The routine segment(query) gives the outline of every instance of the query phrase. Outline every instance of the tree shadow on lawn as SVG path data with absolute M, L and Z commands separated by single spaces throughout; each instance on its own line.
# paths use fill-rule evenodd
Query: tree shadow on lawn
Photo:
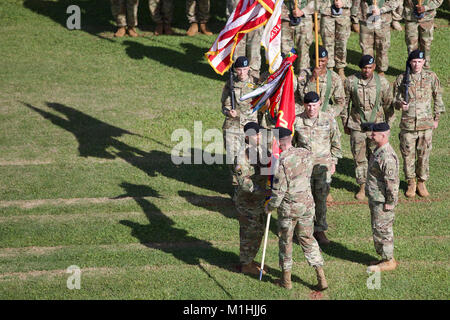
M 174 165 L 171 154 L 157 150 L 144 151 L 129 145 L 116 139 L 124 135 L 142 136 L 106 123 L 73 108 L 57 103 L 46 103 L 49 108 L 60 113 L 62 116 L 52 113 L 22 102 L 27 107 L 59 127 L 73 134 L 78 142 L 78 152 L 81 157 L 92 157 L 111 160 L 119 158 L 139 169 L 151 177 L 155 177 L 160 174 L 164 176 L 190 185 L 225 194 L 232 192 L 231 183 L 227 184 L 229 177 L 229 170 L 227 166 L 222 164 L 186 164 Z M 194 159 L 195 153 L 206 154 L 203 150 L 191 149 L 190 159 Z
M 347 181 L 343 180 L 335 175 L 332 176 L 331 186 L 338 189 L 345 189 L 351 193 L 355 193 L 360 189 L 356 183 L 354 162 L 353 159 L 348 158 L 344 157 L 339 159 L 338 163 L 336 167 L 336 173 L 347 176 L 353 178 L 354 183 Z
M 198 47 L 190 43 L 182 43 L 181 45 L 185 51 L 184 53 L 166 47 L 146 45 L 135 41 L 126 40 L 122 42 L 125 47 L 126 52 L 129 57 L 133 59 L 140 60 L 146 58 L 155 61 L 157 61 L 164 65 L 190 74 L 202 76 L 214 80 L 223 80 L 223 77 L 217 74 L 206 61 L 203 54 L 209 49 L 204 47 Z

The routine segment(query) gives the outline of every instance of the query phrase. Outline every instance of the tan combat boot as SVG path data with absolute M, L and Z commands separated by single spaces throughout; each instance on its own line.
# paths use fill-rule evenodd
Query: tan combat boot
M 212 35 L 213 35 L 213 33 L 207 29 L 207 27 L 205 23 L 200 23 L 200 29 L 201 33 L 202 33 L 209 36 Z
M 331 194 L 330 193 L 327 195 L 326 202 L 329 203 L 330 203 L 334 201 L 334 200 Z
M 365 183 L 364 183 L 360 185 L 360 189 L 356 195 L 355 196 L 356 199 L 361 201 L 365 199 Z
M 393 21 L 391 25 L 392 29 L 396 30 L 397 31 L 403 31 L 403 29 L 401 25 L 398 21 Z
M 313 235 L 317 241 L 320 245 L 326 245 L 330 244 L 330 240 L 328 240 L 326 236 L 324 231 L 319 231 L 321 232 L 314 232 Z
M 320 291 L 322 291 L 328 288 L 327 280 L 326 280 L 323 268 L 319 266 L 318 265 L 315 269 L 317 277 L 318 284 L 317 285 L 317 289 Z
M 242 264 L 241 271 L 243 273 L 250 274 L 259 275 L 260 273 L 261 268 L 260 267 L 256 262 L 253 261 L 247 264 Z M 264 269 L 262 273 L 264 276 L 266 273 L 266 271 Z
M 169 35 L 173 35 L 174 33 L 172 29 L 170 24 L 169 23 L 165 23 L 164 26 L 164 34 Z
M 352 26 L 352 31 L 357 32 L 355 33 L 360 33 L 360 28 L 359 24 L 355 23 L 353 23 Z
M 345 81 L 346 77 L 345 75 L 344 68 L 337 68 L 337 72 L 339 76 L 340 76 L 343 81 Z
M 276 279 L 276 284 L 289 290 L 292 289 L 291 275 L 291 271 L 290 270 L 288 271 L 283 271 L 282 278 L 277 280 Z
M 196 23 L 191 23 L 190 27 L 189 28 L 186 33 L 188 37 L 189 36 L 193 36 L 197 34 L 198 32 L 198 24 Z
M 114 32 L 114 37 L 123 37 L 126 33 L 126 28 L 124 27 L 119 27 L 117 31 L 116 32 L 115 34 Z
M 391 271 L 396 269 L 398 265 L 398 262 L 393 258 L 389 260 L 384 260 L 379 263 L 375 265 L 369 266 L 367 269 L 367 271 L 371 272 L 386 271 Z
M 427 197 L 429 196 L 429 192 L 428 192 L 426 187 L 425 185 L 425 181 L 421 180 L 418 180 L 417 187 L 417 193 L 422 197 Z
M 138 37 L 138 35 L 134 27 L 129 27 L 127 30 L 128 35 L 131 37 Z
M 155 36 L 162 35 L 163 33 L 163 25 L 162 23 L 158 23 L 155 29 L 154 34 Z
M 408 188 L 405 194 L 406 197 L 411 198 L 415 197 L 416 191 L 416 180 L 414 179 L 408 179 Z

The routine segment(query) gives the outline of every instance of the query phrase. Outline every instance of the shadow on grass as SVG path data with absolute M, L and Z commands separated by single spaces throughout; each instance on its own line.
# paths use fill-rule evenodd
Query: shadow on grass
M 346 157 L 341 158 L 343 159 L 339 159 L 338 163 L 336 167 L 336 173 L 347 176 L 353 178 L 353 182 L 346 181 L 341 179 L 335 175 L 333 175 L 331 185 L 333 188 L 340 189 L 345 189 L 350 192 L 355 193 L 360 189 L 356 183 L 354 168 L 354 160 Z
M 207 196 L 201 195 L 188 191 L 182 191 L 182 190 L 177 193 L 191 204 L 204 209 L 217 211 L 225 217 L 229 218 L 233 218 L 239 221 L 239 214 L 234 203 L 230 198 L 226 198 L 218 196 Z M 271 232 L 276 235 L 278 234 L 277 225 L 276 220 L 272 219 L 269 227 Z
M 230 267 L 230 263 L 238 264 L 240 258 L 234 253 L 221 250 L 214 247 L 212 243 L 188 235 L 188 231 L 175 227 L 175 222 L 164 214 L 159 208 L 149 201 L 141 196 L 136 196 L 136 194 L 149 195 L 155 194 L 155 190 L 143 185 L 136 185 L 124 182 L 120 185 L 126 193 L 116 198 L 127 197 L 133 197 L 134 201 L 139 205 L 146 216 L 148 220 L 148 224 L 142 224 L 127 220 L 120 220 L 121 224 L 131 228 L 131 235 L 138 239 L 140 243 L 150 248 L 160 250 L 171 255 L 177 259 L 189 265 L 196 265 L 212 279 L 226 294 L 230 298 L 232 298 L 231 294 L 201 265 L 202 259 L 209 264 L 220 267 L 231 272 L 236 272 L 236 268 Z
M 349 249 L 342 244 L 337 242 L 331 241 L 330 245 L 321 246 L 321 250 L 326 253 L 326 254 L 340 259 L 345 260 L 352 262 L 368 265 L 371 261 L 378 260 L 378 258 L 368 254 L 361 252 Z
M 126 52 L 129 57 L 133 59 L 140 60 L 146 58 L 157 61 L 166 66 L 177 69 L 181 71 L 195 75 L 198 75 L 215 80 L 223 80 L 223 77 L 214 72 L 212 68 L 205 62 L 204 53 L 209 49 L 205 47 L 198 47 L 190 43 L 182 43 L 181 45 L 185 51 L 184 53 L 169 48 L 157 46 L 150 46 L 134 41 L 126 40 L 122 43 L 126 48 Z
M 106 123 L 73 108 L 57 103 L 46 102 L 47 107 L 61 114 L 61 116 L 22 102 L 27 107 L 59 127 L 73 134 L 78 143 L 79 155 L 83 157 L 92 157 L 104 159 L 113 159 L 120 158 L 152 177 L 160 175 L 194 186 L 225 194 L 231 192 L 231 184 L 227 184 L 229 177 L 229 170 L 226 165 L 215 164 L 211 165 L 201 164 L 185 164 L 177 165 L 173 164 L 171 154 L 158 150 L 143 151 L 116 139 L 124 135 L 142 136 Z M 191 149 L 190 159 L 194 159 L 195 153 L 206 154 L 203 150 Z

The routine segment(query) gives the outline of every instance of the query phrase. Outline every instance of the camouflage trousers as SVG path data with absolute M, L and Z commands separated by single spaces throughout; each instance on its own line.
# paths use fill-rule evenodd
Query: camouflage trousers
M 210 5 L 210 0 L 186 0 L 186 12 L 187 18 L 189 23 L 207 23 L 209 19 Z
M 359 41 L 363 56 L 364 55 L 369 55 L 374 56 L 374 50 L 376 54 L 375 57 L 377 67 L 377 71 L 386 72 L 389 66 L 388 56 L 388 52 L 390 47 L 391 38 L 390 31 L 390 22 L 388 23 L 383 22 L 380 28 L 372 28 L 368 27 L 366 23 L 360 22 L 360 34 Z
M 375 144 L 368 136 L 365 132 L 355 130 L 351 131 L 350 141 L 351 151 L 354 159 L 355 167 L 355 174 L 357 183 L 360 185 L 366 182 L 367 173 L 368 167 L 368 160 L 370 156 L 373 152 L 376 146 Z
M 434 18 L 433 20 L 420 22 L 414 21 L 405 21 L 405 39 L 407 47 L 408 52 L 418 49 L 424 52 L 425 56 L 425 67 L 428 68 L 430 67 L 431 59 L 430 55 L 431 49 L 431 44 L 433 39 L 434 23 Z
M 261 67 L 261 41 L 263 30 L 263 28 L 259 28 L 246 34 L 243 38 L 237 45 L 235 49 L 233 57 L 233 62 L 240 56 L 246 56 L 249 61 L 249 65 L 252 71 L 252 75 L 255 75 L 258 79 Z
M 296 68 L 296 73 L 300 73 L 300 70 L 305 69 L 310 67 L 310 52 L 309 54 L 310 47 L 313 42 L 313 24 L 312 19 L 310 16 L 306 18 L 302 18 L 301 23 L 296 26 L 291 26 L 288 21 L 282 21 L 281 30 L 281 49 L 282 53 L 287 54 L 292 48 L 296 49 L 298 57 L 294 63 Z
M 340 16 L 331 16 L 323 15 L 321 19 L 320 31 L 324 47 L 325 47 L 328 52 L 328 56 L 329 58 L 327 67 L 330 68 L 336 67 L 337 68 L 345 68 L 347 65 L 346 58 L 347 60 L 347 42 L 351 32 L 351 24 L 350 17 L 342 15 Z
M 313 209 L 306 212 L 303 216 L 297 217 L 287 216 L 289 217 L 278 217 L 278 224 L 279 248 L 279 264 L 283 271 L 288 271 L 292 269 L 293 261 L 292 255 L 293 249 L 293 237 L 295 233 L 300 244 L 307 261 L 310 266 L 323 266 L 324 262 L 319 246 L 316 240 L 313 236 L 314 220 L 314 209 Z
M 115 20 L 118 27 L 134 27 L 138 25 L 137 15 L 139 0 L 111 0 L 111 8 L 112 14 Z
M 172 22 L 173 12 L 173 0 L 149 0 L 149 8 L 151 16 L 154 22 L 158 24 L 165 23 L 169 24 Z
M 224 147 L 226 151 L 226 164 L 228 165 L 232 178 L 232 184 L 235 189 L 238 185 L 237 179 L 234 173 L 235 158 L 238 156 L 240 148 L 244 146 L 244 142 L 243 129 L 241 133 L 240 128 L 230 128 L 223 130 Z
M 326 231 L 328 227 L 326 220 L 326 215 L 327 211 L 326 200 L 330 190 L 331 178 L 327 165 L 318 164 L 314 166 L 313 171 L 311 178 L 311 187 L 314 200 L 315 204 L 315 212 L 314 231 L 317 232 Z
M 240 235 L 240 260 L 241 264 L 247 264 L 253 261 L 260 247 L 265 228 L 264 218 L 266 215 L 263 208 L 263 201 L 260 206 L 244 206 L 240 203 L 236 206 L 239 213 L 239 223 L 240 227 L 239 231 Z
M 369 199 L 369 206 L 371 214 L 371 222 L 374 245 L 376 252 L 385 260 L 389 260 L 394 257 L 393 253 L 394 249 L 394 241 L 393 226 L 395 215 L 393 210 L 384 211 L 384 202 L 374 202 Z
M 405 178 L 408 180 L 417 178 L 423 181 L 429 180 L 429 160 L 432 148 L 432 137 L 433 129 L 426 129 L 428 130 L 412 131 L 401 130 L 399 134 L 400 144 L 400 148 L 404 163 L 403 167 L 404 167 Z

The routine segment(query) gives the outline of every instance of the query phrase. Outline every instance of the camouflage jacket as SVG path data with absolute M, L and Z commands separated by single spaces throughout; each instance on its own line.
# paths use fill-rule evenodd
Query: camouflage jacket
M 238 182 L 237 197 L 236 203 L 239 205 L 254 206 L 262 206 L 265 199 L 267 182 L 269 176 L 262 171 L 267 165 L 261 163 L 263 149 L 259 148 L 251 148 L 247 145 L 239 154 L 235 159 L 235 163 L 233 170 Z M 267 159 L 270 159 L 270 155 L 267 151 Z
M 256 79 L 249 75 L 249 78 L 245 81 L 239 81 L 235 75 L 233 82 L 235 95 L 235 107 L 238 115 L 234 118 L 228 116 L 226 113 L 232 109 L 230 83 L 229 79 L 223 89 L 221 101 L 222 103 L 222 112 L 226 117 L 223 125 L 223 129 L 236 128 L 242 128 L 247 123 L 252 121 L 257 122 L 257 113 L 252 111 L 251 106 L 251 99 L 240 101 L 239 98 L 253 91 L 256 87 Z
M 366 23 L 371 15 L 371 7 L 373 3 L 373 0 L 353 0 L 352 15 L 357 16 L 361 22 Z M 382 23 L 391 23 L 392 19 L 391 12 L 395 10 L 399 5 L 401 0 L 378 0 L 377 5 L 380 9 Z
M 441 113 L 445 112 L 445 108 L 442 97 L 442 89 L 437 75 L 432 71 L 423 69 L 421 73 L 416 74 L 410 73 L 409 100 L 409 107 L 407 111 L 402 111 L 402 115 L 400 125 L 400 129 L 411 131 L 424 130 L 433 128 L 433 121 L 436 120 L 438 121 Z M 405 74 L 403 73 L 397 77 L 394 87 L 394 105 L 396 109 L 401 109 L 401 101 L 405 101 L 405 86 L 403 82 Z M 432 105 L 434 99 L 434 116 Z
M 332 12 L 331 8 L 334 2 L 333 0 L 318 0 L 319 6 L 319 11 L 321 15 L 323 15 L 332 16 Z M 342 0 L 343 4 L 342 11 L 342 15 L 336 16 L 337 17 L 341 17 L 343 16 L 350 17 L 350 9 L 352 6 L 352 0 Z
M 317 119 L 309 119 L 305 111 L 299 115 L 297 115 L 294 124 L 295 133 L 294 138 L 296 146 L 299 147 L 304 148 L 312 152 L 314 157 L 313 164 L 322 164 L 329 165 L 332 163 L 337 164 L 338 158 L 342 158 L 342 153 L 340 139 L 340 132 L 336 121 L 331 114 L 324 112 L 319 112 Z
M 291 12 L 291 8 L 294 9 L 295 2 L 293 1 L 297 1 L 297 5 L 299 9 L 300 9 L 304 12 L 304 16 L 300 17 L 303 19 L 307 19 L 312 20 L 312 15 L 314 12 L 314 0 L 284 0 L 284 2 L 282 6 L 281 19 L 285 21 L 290 21 L 289 16 Z
M 380 86 L 379 91 L 379 106 L 375 117 L 372 121 L 372 109 L 373 111 L 377 101 L 377 89 L 375 72 L 373 77 L 369 80 L 362 79 L 361 74 L 357 72 L 357 74 L 349 76 L 344 83 L 346 98 L 345 108 L 341 115 L 342 121 L 344 125 L 353 130 L 361 131 L 361 122 L 374 122 L 377 123 L 387 121 L 391 126 L 394 119 L 394 109 L 392 105 L 393 98 L 390 83 L 383 77 L 379 75 Z M 355 94 L 355 82 L 357 87 Z M 364 118 L 361 120 L 362 114 L 364 114 Z
M 325 97 L 327 93 L 328 71 L 330 75 L 330 84 L 328 100 L 325 106 L 326 109 L 321 111 L 328 111 L 333 113 L 336 118 L 345 108 L 345 92 L 343 83 L 340 77 L 336 72 L 327 69 L 327 73 L 323 75 L 319 76 L 319 83 L 320 99 L 322 103 L 322 108 L 324 107 Z M 298 77 L 296 95 L 296 115 L 304 111 L 303 102 L 304 96 L 311 91 L 316 91 L 316 82 L 311 82 L 310 80 L 312 76 L 312 69 L 308 68 L 301 71 Z
M 276 172 L 273 178 L 272 195 L 268 205 L 269 211 L 279 207 L 278 214 L 279 217 L 300 217 L 314 208 L 314 201 L 312 196 L 310 179 L 312 174 L 313 166 L 313 153 L 303 148 L 298 148 L 292 147 L 282 152 L 279 159 L 279 164 Z
M 419 4 L 417 0 L 404 0 L 403 3 L 404 9 L 403 16 L 406 21 L 429 21 L 433 20 L 436 15 L 436 9 L 442 5 L 443 0 L 426 0 L 422 1 L 422 4 L 425 8 L 424 17 L 421 19 L 416 18 L 414 14 L 415 5 Z
M 389 143 L 387 143 L 381 147 L 376 149 L 369 159 L 367 177 L 365 192 L 369 200 L 375 202 L 382 202 L 391 205 L 396 204 L 398 200 L 399 184 L 399 161 L 395 152 Z

